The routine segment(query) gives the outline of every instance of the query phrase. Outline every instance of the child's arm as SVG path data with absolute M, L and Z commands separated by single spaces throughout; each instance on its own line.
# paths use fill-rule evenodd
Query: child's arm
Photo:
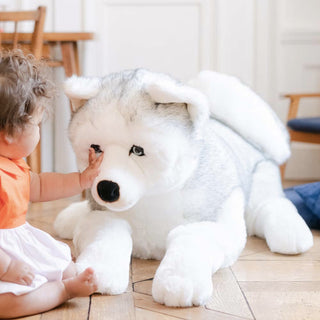
M 95 178 L 99 172 L 99 168 L 103 158 L 103 153 L 97 159 L 94 151 L 91 147 L 89 150 L 89 166 L 81 173 L 71 173 L 67 174 L 53 173 L 44 173 L 36 174 L 31 172 L 31 180 L 30 201 L 35 202 L 54 200 L 72 196 L 81 193 L 85 189 L 90 188 Z
M 30 266 L 22 261 L 13 259 L 6 253 L 0 248 L 0 280 L 2 281 L 11 282 L 24 285 L 31 285 L 34 278 L 34 275 Z

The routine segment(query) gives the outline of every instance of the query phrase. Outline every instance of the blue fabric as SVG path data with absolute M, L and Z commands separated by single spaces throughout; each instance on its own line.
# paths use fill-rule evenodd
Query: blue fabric
M 292 129 L 292 130 L 305 132 L 320 133 L 320 117 L 313 117 L 311 118 L 296 118 L 288 121 L 287 126 L 288 124 L 288 127 Z
M 284 191 L 288 199 L 291 200 L 296 207 L 299 213 L 305 221 L 310 228 L 320 229 L 320 181 L 315 183 L 305 184 L 286 189 Z

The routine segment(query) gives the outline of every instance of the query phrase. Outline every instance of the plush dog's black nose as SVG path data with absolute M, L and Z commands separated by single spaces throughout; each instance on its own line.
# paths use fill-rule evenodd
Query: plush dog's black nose
M 100 198 L 104 201 L 109 202 L 113 202 L 118 200 L 119 198 L 119 186 L 118 184 L 111 181 L 105 180 L 101 181 L 100 181 L 97 186 L 97 191 Z

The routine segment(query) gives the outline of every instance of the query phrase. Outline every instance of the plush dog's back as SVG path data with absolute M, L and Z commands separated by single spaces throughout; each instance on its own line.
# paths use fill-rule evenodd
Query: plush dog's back
M 228 75 L 210 71 L 202 71 L 197 77 L 189 81 L 189 85 L 199 90 L 209 98 L 211 115 L 231 127 L 252 144 L 279 164 L 283 163 L 289 158 L 290 154 L 289 137 L 287 131 L 270 106 L 248 87 L 242 83 L 236 78 Z

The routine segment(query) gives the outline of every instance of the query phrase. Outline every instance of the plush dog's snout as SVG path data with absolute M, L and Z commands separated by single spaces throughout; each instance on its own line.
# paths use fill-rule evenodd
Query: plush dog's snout
M 119 198 L 119 186 L 118 184 L 113 182 L 114 181 L 102 180 L 104 181 L 100 181 L 97 186 L 97 191 L 99 196 L 103 201 L 110 202 L 114 202 L 118 200 Z

